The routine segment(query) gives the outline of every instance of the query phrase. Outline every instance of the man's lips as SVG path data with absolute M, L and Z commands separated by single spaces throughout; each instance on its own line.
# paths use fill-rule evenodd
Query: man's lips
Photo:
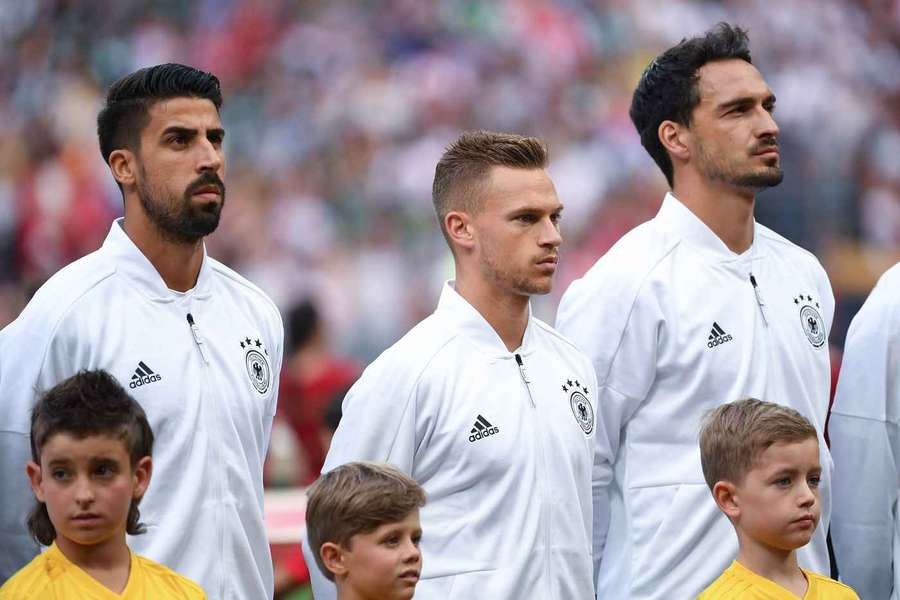
M 816 520 L 812 515 L 806 515 L 792 521 L 792 523 L 805 527 L 811 527 L 815 526 Z
M 90 523 L 98 521 L 101 519 L 100 515 L 93 513 L 84 513 L 73 516 L 71 520 L 80 523 Z
M 549 264 L 556 265 L 558 262 L 558 256 L 556 255 L 552 255 L 554 256 L 549 256 L 544 258 L 539 261 L 538 260 L 538 264 Z
M 779 156 L 779 150 L 777 146 L 769 146 L 758 151 L 753 154 L 759 156 Z
M 193 191 L 191 195 L 207 195 L 222 196 L 222 191 L 218 186 L 212 185 L 207 185 L 199 188 Z

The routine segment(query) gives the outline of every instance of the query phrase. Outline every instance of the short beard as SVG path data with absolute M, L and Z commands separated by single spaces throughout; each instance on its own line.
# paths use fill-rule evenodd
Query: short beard
M 485 278 L 494 283 L 496 287 L 509 289 L 518 294 L 527 296 L 548 294 L 551 290 L 552 284 L 552 279 L 550 285 L 545 287 L 535 284 L 525 277 L 520 277 L 510 272 L 510 270 L 503 267 L 503 261 L 497 261 L 491 252 L 487 251 L 480 261 L 480 269 Z
M 725 183 L 732 186 L 758 191 L 779 185 L 783 179 L 783 171 L 779 166 L 765 167 L 749 172 L 738 172 L 734 165 L 713 156 L 707 151 L 701 143 L 700 148 L 700 167 L 707 179 Z
M 202 175 L 188 186 L 180 199 L 164 190 L 159 190 L 147 184 L 146 174 L 141 166 L 141 178 L 137 185 L 138 196 L 145 213 L 149 219 L 156 227 L 162 238 L 166 241 L 178 244 L 194 244 L 215 231 L 219 222 L 221 210 L 224 206 L 225 198 L 225 188 L 218 176 L 211 173 Z M 221 202 L 195 207 L 191 200 L 194 191 L 206 185 L 218 185 L 221 193 Z

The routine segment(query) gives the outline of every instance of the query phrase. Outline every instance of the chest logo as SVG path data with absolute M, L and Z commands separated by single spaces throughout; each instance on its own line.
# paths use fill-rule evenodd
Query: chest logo
M 589 435 L 593 431 L 594 425 L 594 412 L 591 404 L 587 397 L 589 392 L 586 386 L 582 386 L 578 380 L 574 380 L 568 379 L 562 386 L 563 392 L 569 394 L 569 403 L 574 416 L 577 422 L 585 434 Z
M 708 337 L 707 348 L 713 348 L 722 344 L 732 341 L 733 339 L 731 335 L 726 333 L 718 323 L 714 321 Z
M 260 339 L 252 339 L 248 337 L 240 341 L 241 348 L 245 350 L 244 362 L 248 376 L 252 385 L 260 394 L 264 394 L 268 391 L 271 381 L 271 372 L 268 359 L 268 354 Z
M 479 414 L 470 432 L 470 435 L 468 439 L 470 443 L 480 440 L 492 435 L 499 433 L 499 427 L 494 426 L 481 415 Z
M 820 347 L 825 343 L 826 337 L 825 325 L 819 312 L 820 306 L 810 295 L 804 295 L 802 294 L 794 298 L 794 303 L 800 307 L 799 314 L 802 328 L 809 342 L 815 347 Z
M 129 386 L 131 389 L 135 389 L 144 385 L 148 385 L 155 382 L 162 380 L 162 376 L 156 373 L 142 361 L 139 361 L 138 365 L 130 379 Z

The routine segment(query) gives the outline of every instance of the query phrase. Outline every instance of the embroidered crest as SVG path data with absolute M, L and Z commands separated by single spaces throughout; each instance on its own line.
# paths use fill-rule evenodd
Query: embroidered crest
M 802 294 L 794 298 L 794 303 L 800 307 L 800 317 L 801 325 L 806 336 L 810 343 L 815 347 L 820 347 L 825 343 L 826 337 L 825 325 L 819 312 L 820 305 L 809 295 Z
M 260 339 L 252 339 L 248 337 L 240 341 L 241 348 L 245 350 L 245 355 L 244 360 L 247 373 L 251 383 L 256 390 L 261 394 L 265 394 L 269 388 L 271 380 L 271 372 L 267 356 L 268 354 Z
M 582 386 L 578 380 L 574 380 L 568 379 L 562 386 L 562 391 L 569 394 L 569 401 L 574 417 L 585 434 L 589 435 L 593 431 L 594 425 L 594 412 L 591 404 L 587 397 L 589 392 L 586 386 Z

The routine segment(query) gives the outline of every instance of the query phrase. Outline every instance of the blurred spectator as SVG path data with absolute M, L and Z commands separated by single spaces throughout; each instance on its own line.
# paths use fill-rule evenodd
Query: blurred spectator
M 311 300 L 304 300 L 290 309 L 285 316 L 285 325 L 287 342 L 279 396 L 278 414 L 290 427 L 296 438 L 298 449 L 303 455 L 303 460 L 297 462 L 305 466 L 305 472 L 297 473 L 297 481 L 291 482 L 306 485 L 317 479 L 328 448 L 324 447 L 323 430 L 328 430 L 325 419 L 331 404 L 339 393 L 346 391 L 361 371 L 356 362 L 333 354 L 316 306 Z M 335 419 L 332 413 L 328 418 Z

